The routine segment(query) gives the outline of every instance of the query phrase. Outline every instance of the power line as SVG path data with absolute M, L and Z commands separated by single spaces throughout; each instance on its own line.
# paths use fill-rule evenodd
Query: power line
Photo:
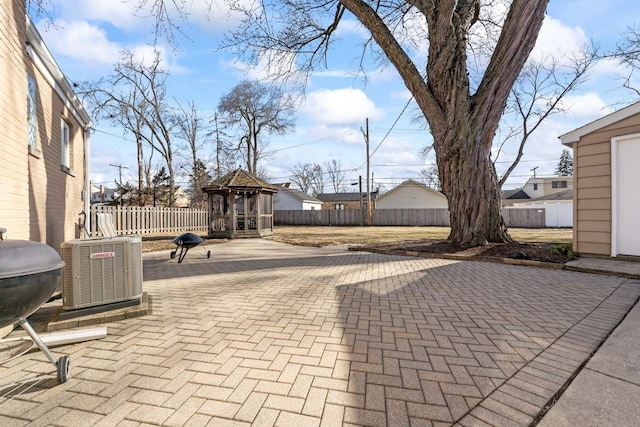
M 400 119 L 410 104 L 413 99 L 413 95 L 408 101 L 398 116 L 380 142 L 373 151 L 368 157 L 363 164 L 362 164 L 357 168 L 355 169 L 356 171 L 362 168 L 370 159 L 377 151 L 384 142 Z

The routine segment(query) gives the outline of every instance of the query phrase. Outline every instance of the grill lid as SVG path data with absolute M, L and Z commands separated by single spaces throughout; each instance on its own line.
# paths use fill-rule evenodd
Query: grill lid
M 31 241 L 15 240 L 8 240 L 4 241 L 0 241 L 0 280 L 10 278 L 46 272 L 62 268 L 64 263 L 57 252 L 51 247 L 45 244 Z
M 172 243 L 179 245 L 196 245 L 205 241 L 198 235 L 191 233 L 185 233 L 172 239 Z

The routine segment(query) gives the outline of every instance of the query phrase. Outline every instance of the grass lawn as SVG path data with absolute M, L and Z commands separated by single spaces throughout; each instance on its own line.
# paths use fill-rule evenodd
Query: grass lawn
M 341 227 L 323 226 L 279 226 L 274 229 L 274 234 L 271 238 L 276 241 L 294 244 L 313 246 L 322 246 L 338 244 L 374 244 L 427 239 L 446 239 L 449 233 L 449 227 L 409 227 L 389 226 L 353 227 L 345 226 Z M 520 242 L 572 243 L 572 229 L 532 229 L 514 228 L 509 230 L 512 237 Z
M 347 226 L 336 227 L 328 226 L 277 226 L 274 231 L 274 235 L 269 238 L 275 241 L 306 246 L 351 245 L 367 245 L 429 239 L 446 239 L 449 233 L 449 227 L 427 227 L 373 226 L 369 227 Z M 513 238 L 520 242 L 572 243 L 572 229 L 532 229 L 514 228 L 509 230 Z M 173 250 L 177 247 L 170 241 L 176 235 L 166 236 L 159 236 L 143 236 L 143 251 Z M 214 240 L 207 240 L 207 245 L 217 243 L 223 243 L 227 240 Z M 206 239 L 207 232 L 195 232 Z

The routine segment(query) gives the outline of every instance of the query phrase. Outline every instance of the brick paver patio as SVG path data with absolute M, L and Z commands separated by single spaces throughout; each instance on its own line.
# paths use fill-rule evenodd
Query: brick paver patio
M 460 425 L 528 425 L 626 313 L 640 293 L 640 282 L 616 277 L 488 263 L 424 259 L 345 251 L 340 248 L 295 247 L 264 240 L 243 240 L 212 246 L 212 259 L 203 258 L 195 248 L 181 265 L 168 258 L 168 252 L 145 255 L 145 288 L 152 300 L 152 315 L 107 324 L 109 333 L 105 339 L 53 349 L 55 354 L 71 354 L 71 380 L 56 386 L 54 375 L 40 375 L 53 369 L 39 351 L 0 365 L 0 396 L 0 426 L 43 425 L 67 426 L 210 425 L 305 426 L 328 425 L 419 426 Z

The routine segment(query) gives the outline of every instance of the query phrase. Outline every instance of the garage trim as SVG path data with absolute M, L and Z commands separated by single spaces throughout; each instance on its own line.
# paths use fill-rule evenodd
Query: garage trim
M 619 186 L 618 177 L 619 173 L 618 156 L 618 147 L 619 143 L 632 139 L 640 139 L 640 133 L 635 133 L 611 138 L 611 212 L 612 216 L 611 221 L 611 256 L 616 257 L 619 253 L 618 247 L 619 243 L 618 235 L 619 229 L 618 223 L 619 221 Z

